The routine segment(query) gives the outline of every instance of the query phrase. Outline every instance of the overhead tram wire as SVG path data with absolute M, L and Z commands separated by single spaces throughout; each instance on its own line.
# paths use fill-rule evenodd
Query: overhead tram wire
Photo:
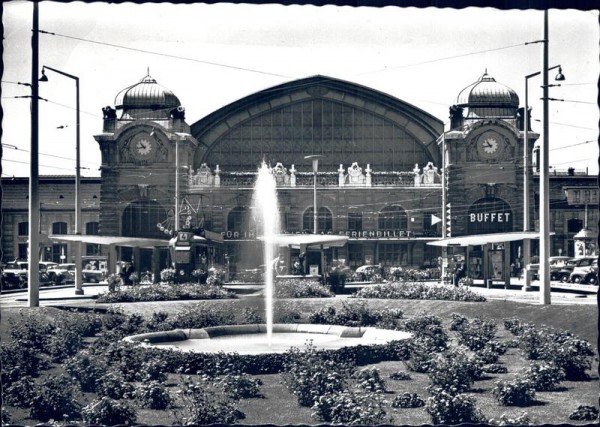
M 41 30 L 39 30 L 39 33 L 85 42 L 95 44 L 121 49 L 165 57 L 204 64 L 244 71 L 267 75 L 285 78 L 292 78 L 289 76 L 262 71 L 249 68 L 224 64 L 192 58 L 169 54 L 131 47 L 93 40 L 57 33 Z
M 463 57 L 485 53 L 518 47 L 529 45 L 528 41 L 523 43 L 515 44 L 502 47 L 489 49 L 467 53 L 446 57 L 429 60 L 416 63 L 408 64 L 392 67 L 387 67 L 383 69 L 376 70 L 357 74 L 359 76 L 394 70 L 422 65 L 427 64 L 439 62 Z

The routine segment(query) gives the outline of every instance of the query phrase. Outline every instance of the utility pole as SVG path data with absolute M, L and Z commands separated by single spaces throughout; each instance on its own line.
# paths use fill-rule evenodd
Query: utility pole
M 29 307 L 39 307 L 39 256 L 38 252 L 39 240 L 39 224 L 40 214 L 39 191 L 38 187 L 39 181 L 39 136 L 38 132 L 39 112 L 39 93 L 38 80 L 39 58 L 39 6 L 37 1 L 33 1 L 32 59 L 31 82 L 31 135 L 30 158 L 29 199 L 29 229 L 28 260 L 28 301 Z

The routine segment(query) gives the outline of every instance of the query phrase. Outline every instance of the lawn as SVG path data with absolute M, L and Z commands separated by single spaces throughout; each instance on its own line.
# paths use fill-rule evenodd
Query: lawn
M 390 308 L 401 309 L 407 319 L 422 312 L 442 318 L 452 344 L 456 344 L 456 334 L 448 329 L 451 313 L 460 313 L 471 319 L 478 316 L 497 322 L 497 341 L 506 342 L 514 338 L 512 334 L 504 329 L 502 320 L 515 317 L 538 326 L 544 325 L 567 330 L 588 341 L 597 349 L 597 307 L 585 305 L 560 305 L 542 306 L 504 301 L 489 301 L 481 303 L 442 301 L 401 300 L 366 300 L 371 310 L 380 311 Z M 514 419 L 526 411 L 534 425 L 563 423 L 576 424 L 586 423 L 569 420 L 569 415 L 580 405 L 597 405 L 598 387 L 598 357 L 594 357 L 589 379 L 582 381 L 562 381 L 559 391 L 537 393 L 535 404 L 524 407 L 501 406 L 491 392 L 497 380 L 511 380 L 521 375 L 521 370 L 529 365 L 529 360 L 525 359 L 518 348 L 509 348 L 506 354 L 502 355 L 499 362 L 507 367 L 508 372 L 504 374 L 490 374 L 475 382 L 470 392 L 477 400 L 477 406 L 485 415 L 486 419 L 497 419 L 504 414 Z M 296 398 L 286 387 L 283 374 L 254 375 L 262 381 L 260 388 L 261 397 L 240 400 L 237 407 L 245 414 L 245 418 L 237 421 L 242 424 L 322 424 L 311 416 L 310 408 L 299 406 Z M 390 404 L 398 394 L 406 392 L 416 393 L 426 401 L 429 395 L 427 389 L 430 382 L 428 374 L 409 371 L 404 361 L 385 361 L 369 366 L 377 368 L 385 381 L 387 422 L 392 424 L 417 425 L 431 423 L 431 418 L 424 408 L 392 408 Z M 237 313 L 238 320 L 245 308 L 262 309 L 262 298 L 243 298 L 236 300 L 162 302 L 127 304 L 113 304 L 127 314 L 139 314 L 147 318 L 159 311 L 175 314 L 191 304 L 214 308 L 220 311 Z M 278 301 L 301 311 L 304 317 L 327 305 L 342 306 L 343 299 L 320 298 Z M 175 420 L 171 410 L 137 409 L 137 423 L 171 425 Z M 5 309 L 0 327 L 0 337 L 4 343 L 9 337 L 9 320 L 18 316 L 18 309 Z M 28 410 L 10 407 L 12 423 L 30 425 L 38 421 L 28 418 Z M 180 383 L 182 377 L 170 373 L 166 385 L 173 396 Z M 396 372 L 408 372 L 412 379 L 399 381 L 391 379 L 389 375 Z M 49 320 L 56 314 L 56 308 L 26 309 L 37 310 L 44 313 Z M 42 375 L 64 373 L 61 365 L 56 365 L 49 371 L 45 371 Z M 82 395 L 83 405 L 96 398 L 92 392 Z M 108 307 L 98 303 L 97 307 Z

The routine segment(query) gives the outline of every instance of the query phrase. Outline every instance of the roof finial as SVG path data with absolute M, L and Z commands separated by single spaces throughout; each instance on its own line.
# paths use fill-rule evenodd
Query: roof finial
M 147 68 L 147 76 L 150 76 L 149 71 L 149 65 Z
M 487 66 L 485 69 L 484 75 L 487 75 L 488 74 L 487 70 Z

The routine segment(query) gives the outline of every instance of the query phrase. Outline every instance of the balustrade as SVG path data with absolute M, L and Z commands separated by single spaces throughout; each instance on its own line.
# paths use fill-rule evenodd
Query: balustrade
M 369 187 L 441 187 L 441 178 L 437 169 L 430 161 L 422 170 L 416 165 L 412 171 L 401 172 L 389 171 L 378 172 L 372 170 L 369 164 L 363 169 L 356 162 L 346 169 L 341 165 L 336 172 L 324 171 L 317 173 L 317 182 L 320 187 L 348 187 L 352 188 Z M 207 164 L 203 164 L 195 171 L 189 168 L 188 183 L 190 190 L 214 187 L 233 187 L 248 188 L 253 186 L 258 172 L 233 172 L 220 170 L 217 164 L 213 171 Z M 314 175 L 310 172 L 299 172 L 293 164 L 288 170 L 280 162 L 272 169 L 278 187 L 312 187 L 314 183 Z

